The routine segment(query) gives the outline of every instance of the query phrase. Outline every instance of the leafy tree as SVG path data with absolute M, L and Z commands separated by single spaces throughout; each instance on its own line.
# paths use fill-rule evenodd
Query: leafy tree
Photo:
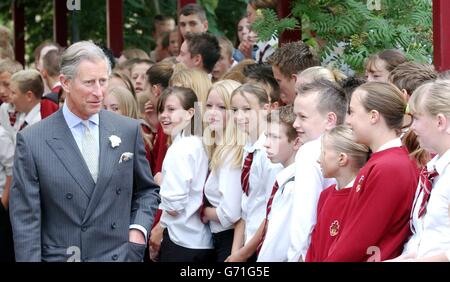
M 432 62 L 432 0 L 297 0 L 293 2 L 292 16 L 302 19 L 302 38 L 306 43 L 315 48 L 320 55 L 324 65 L 332 65 L 339 68 L 348 74 L 359 73 L 363 72 L 365 59 L 370 55 L 387 48 L 397 48 L 403 50 L 408 57 L 422 62 Z M 275 23 L 264 27 L 276 26 Z M 259 32 L 258 27 L 254 28 Z
M 155 47 L 155 40 L 152 36 L 153 26 L 153 19 L 156 14 L 163 14 L 176 18 L 177 0 L 124 0 L 124 48 L 140 48 L 148 52 Z M 99 44 L 106 45 L 106 0 L 97 0 L 93 1 L 81 1 L 81 10 L 68 12 L 68 44 L 78 40 L 92 40 Z M 16 0 L 25 7 L 25 23 L 26 61 L 29 63 L 33 61 L 32 52 L 42 42 L 48 40 L 53 41 L 53 0 L 40 1 L 30 0 Z M 232 40 L 236 34 L 236 27 L 239 20 L 245 13 L 246 0 L 196 0 L 205 8 L 209 22 L 210 31 L 215 34 L 224 34 Z M 1 0 L 0 5 L 0 24 L 12 28 L 12 16 L 11 9 L 13 0 Z

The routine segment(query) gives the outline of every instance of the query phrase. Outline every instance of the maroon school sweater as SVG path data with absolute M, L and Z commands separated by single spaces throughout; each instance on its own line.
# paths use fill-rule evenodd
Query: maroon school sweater
M 418 180 L 417 167 L 410 159 L 406 150 L 402 147 L 396 147 L 374 153 L 366 164 L 360 171 L 351 190 L 345 209 L 341 229 L 336 239 L 331 246 L 326 261 L 349 261 L 356 262 L 385 260 L 393 258 L 401 254 L 405 242 L 410 235 L 409 221 L 412 204 Z

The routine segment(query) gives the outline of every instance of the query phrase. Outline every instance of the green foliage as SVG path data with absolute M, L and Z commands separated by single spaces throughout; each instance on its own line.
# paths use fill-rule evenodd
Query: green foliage
M 155 40 L 152 36 L 153 28 L 153 17 L 159 13 L 177 18 L 177 0 L 124 0 L 124 38 L 125 48 L 140 48 L 148 52 L 155 47 Z M 81 1 L 81 11 L 68 12 L 68 44 L 72 43 L 74 39 L 83 40 L 92 40 L 99 44 L 106 45 L 106 0 L 96 0 L 94 1 Z M 26 46 L 26 59 L 29 63 L 33 61 L 32 54 L 34 49 L 42 42 L 48 40 L 53 41 L 53 0 L 38 1 L 34 0 L 15 0 L 25 5 L 26 32 L 25 36 Z M 232 40 L 235 39 L 238 20 L 245 14 L 246 0 L 197 0 L 205 8 L 209 22 L 210 33 L 225 35 Z M 13 0 L 1 0 L 0 5 L 0 24 L 12 28 L 12 15 L 11 8 Z
M 432 46 L 432 0 L 380 0 L 381 10 L 369 10 L 368 0 L 297 0 L 293 2 L 292 16 L 302 19 L 302 39 L 308 44 L 314 47 L 321 56 L 324 65 L 330 64 L 352 73 L 353 70 L 362 74 L 365 59 L 370 55 L 388 48 L 397 48 L 403 50 L 408 58 L 423 62 L 431 62 Z M 268 34 L 270 25 L 265 25 Z M 271 30 L 276 31 L 275 26 Z
M 208 20 L 209 26 L 209 31 L 214 34 L 219 35 L 224 35 L 231 40 L 234 41 L 236 38 L 237 25 L 240 19 L 245 15 L 246 9 L 247 0 L 236 0 L 232 1 L 228 0 L 198 0 L 197 2 L 202 5 L 205 9 Z
M 274 34 L 278 36 L 280 32 L 281 32 L 287 29 L 294 29 L 297 25 L 297 20 L 293 18 L 285 18 L 279 20 L 277 15 L 275 11 L 271 9 L 261 9 L 261 16 L 258 16 L 254 23 L 253 23 L 252 27 L 257 31 L 259 40 L 264 41 L 269 41 Z

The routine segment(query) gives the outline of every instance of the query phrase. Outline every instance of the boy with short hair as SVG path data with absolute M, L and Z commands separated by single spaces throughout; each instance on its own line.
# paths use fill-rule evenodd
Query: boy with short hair
M 423 64 L 415 62 L 406 62 L 399 65 L 392 70 L 389 75 L 389 81 L 399 88 L 404 94 L 406 94 L 408 99 L 417 88 L 421 85 L 427 82 L 437 80 L 437 73 L 432 65 L 428 64 Z
M 208 31 L 208 22 L 205 11 L 199 4 L 189 4 L 182 7 L 179 13 L 178 18 L 178 24 L 180 32 L 182 38 L 185 39 L 185 35 L 188 33 L 202 33 Z
M 266 205 L 266 215 L 253 237 L 240 249 L 226 260 L 232 262 L 241 261 L 245 261 L 251 257 L 256 251 L 257 255 L 257 261 L 265 261 L 280 262 L 287 261 L 287 253 L 289 245 L 289 233 L 291 213 L 291 209 L 293 202 L 293 194 L 295 187 L 294 181 L 295 177 L 295 155 L 300 147 L 301 143 L 293 126 L 295 118 L 292 105 L 281 107 L 277 110 L 270 112 L 267 117 L 267 121 L 266 140 L 264 144 L 269 160 L 275 164 L 280 164 L 284 167 L 277 175 L 271 194 Z
M 316 223 L 317 213 L 317 205 L 320 194 L 324 189 L 336 183 L 334 178 L 330 179 L 324 178 L 321 168 L 317 161 L 319 159 L 321 151 L 321 137 L 323 133 L 343 123 L 347 110 L 347 102 L 345 94 L 342 88 L 335 83 L 324 80 L 319 80 L 312 83 L 303 85 L 300 88 L 294 103 L 294 111 L 296 118 L 293 125 L 303 145 L 299 150 L 295 158 L 296 165 L 295 182 L 295 192 L 293 197 L 295 202 L 292 209 L 290 236 L 290 245 L 288 253 L 289 261 L 304 261 L 310 242 L 311 234 Z
M 16 111 L 14 107 L 11 103 L 11 89 L 10 91 L 11 76 L 18 71 L 23 69 L 22 65 L 18 62 L 10 59 L 0 60 L 0 99 L 2 103 L 0 107 L 0 124 L 5 130 L 9 136 L 15 140 L 15 135 L 19 128 L 20 124 L 23 120 L 23 115 Z
M 299 73 L 307 68 L 320 65 L 319 61 L 313 54 L 308 46 L 301 41 L 288 43 L 277 49 L 275 51 L 268 59 L 268 63 L 272 65 L 273 73 L 275 78 L 279 84 L 281 93 L 280 97 L 282 102 L 285 104 L 293 104 L 296 96 L 296 90 L 295 88 L 296 78 Z
M 29 70 L 23 70 L 16 73 L 11 77 L 11 102 L 15 107 L 17 111 L 25 114 L 24 120 L 21 124 L 19 130 L 21 130 L 27 126 L 37 123 L 42 119 L 41 112 L 41 100 L 44 90 L 44 84 L 41 76 L 39 72 L 30 68 Z
M 185 37 L 185 41 L 182 43 L 179 56 L 177 57 L 177 61 L 183 64 L 188 68 L 198 68 L 210 74 L 220 57 L 220 46 L 216 36 L 208 33 L 188 33 Z

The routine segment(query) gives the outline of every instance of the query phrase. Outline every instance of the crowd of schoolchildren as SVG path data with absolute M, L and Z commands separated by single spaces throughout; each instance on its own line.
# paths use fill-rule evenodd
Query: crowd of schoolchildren
M 111 58 L 114 67 L 104 101 L 104 109 L 141 121 L 147 156 L 155 182 L 160 186 L 161 203 L 148 239 L 148 260 L 166 262 L 235 262 L 256 261 L 260 262 L 417 261 L 450 261 L 450 77 L 447 73 L 438 74 L 432 66 L 407 60 L 400 50 L 383 50 L 367 59 L 365 77 L 347 77 L 338 71 L 323 67 L 307 45 L 302 42 L 287 43 L 279 47 L 277 37 L 262 43 L 250 28 L 260 8 L 273 8 L 273 1 L 249 0 L 246 17 L 238 23 L 238 42 L 234 45 L 226 38 L 209 34 L 205 13 L 199 5 L 191 4 L 180 10 L 177 28 L 172 18 L 157 17 L 155 32 L 157 47 L 150 55 L 139 49 L 125 50 L 119 59 Z M 11 185 L 16 133 L 56 112 L 64 102 L 64 92 L 59 82 L 59 66 L 62 50 L 53 43 L 44 43 L 35 51 L 35 68 L 26 69 L 9 57 L 7 48 L 1 47 L 0 76 L 0 210 L 0 259 L 14 261 L 13 243 L 8 211 L 8 192 Z

